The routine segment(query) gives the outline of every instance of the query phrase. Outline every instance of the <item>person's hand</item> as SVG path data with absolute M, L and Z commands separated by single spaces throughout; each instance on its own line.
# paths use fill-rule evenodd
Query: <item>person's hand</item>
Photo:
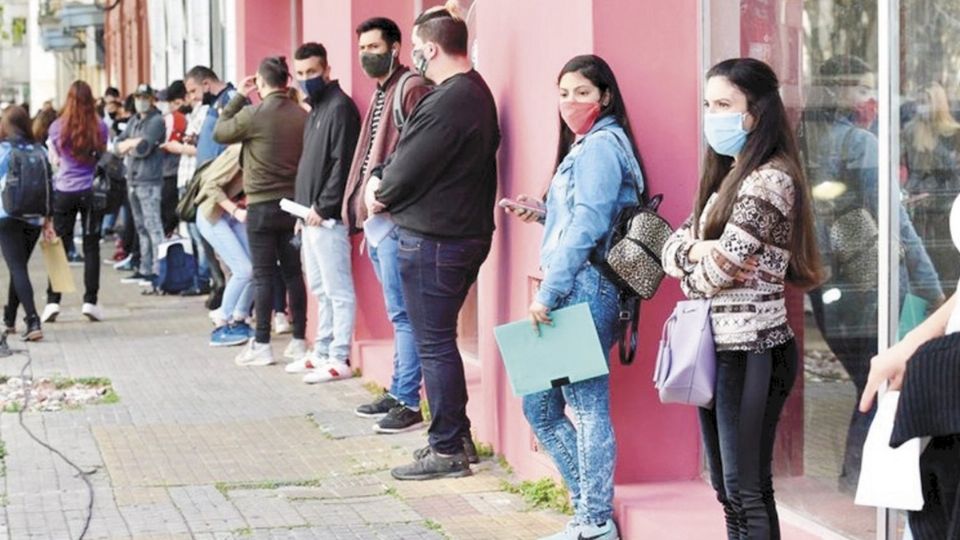
M 364 197 L 365 204 L 369 214 L 373 215 L 384 211 L 386 207 L 382 203 L 377 200 L 375 195 L 382 182 L 380 178 L 375 177 L 371 177 L 366 186 Z
M 46 218 L 43 223 L 42 234 L 43 239 L 47 242 L 53 242 L 57 238 L 52 219 Z
M 246 223 L 247 219 L 247 210 L 238 206 L 231 214 L 239 223 Z
M 535 332 L 540 336 L 540 324 L 552 325 L 553 323 L 552 319 L 549 314 L 551 309 L 536 301 L 533 301 L 528 308 L 530 318 Z
M 517 202 L 534 206 L 542 210 L 541 212 L 537 212 L 522 208 L 506 207 L 504 211 L 515 216 L 525 223 L 530 223 L 539 222 L 545 214 L 545 207 L 542 202 L 522 193 L 517 199 Z
M 740 284 L 748 284 L 752 282 L 756 279 L 756 276 L 759 265 L 759 261 L 758 256 L 754 255 L 747 258 L 739 268 L 735 277 L 735 281 Z
M 256 76 L 255 75 L 251 76 L 248 76 L 243 79 L 240 85 L 240 89 L 241 93 L 245 96 L 249 96 L 250 93 L 257 90 L 256 81 Z
M 715 240 L 709 241 L 698 241 L 692 246 L 688 253 L 688 257 L 692 263 L 697 263 L 705 257 L 717 246 L 719 242 Z
M 323 219 L 315 210 L 313 207 L 310 207 L 309 211 L 305 219 L 306 225 L 314 227 L 321 226 Z
M 902 386 L 907 363 L 912 353 L 908 347 L 904 346 L 902 342 L 878 354 L 871 359 L 871 365 L 865 389 L 861 397 L 859 407 L 861 412 L 867 413 L 871 410 L 881 384 L 887 380 L 888 384 L 888 390 L 899 390 Z

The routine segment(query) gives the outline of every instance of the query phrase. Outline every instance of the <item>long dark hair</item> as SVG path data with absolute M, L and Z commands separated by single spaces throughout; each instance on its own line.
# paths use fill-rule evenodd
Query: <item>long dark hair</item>
M 649 185 L 643 161 L 637 146 L 627 112 L 625 103 L 616 78 L 612 70 L 605 60 L 595 55 L 581 55 L 573 58 L 564 65 L 557 79 L 558 84 L 565 74 L 575 72 L 590 80 L 600 91 L 602 95 L 606 94 L 610 97 L 607 105 L 602 107 L 599 118 L 613 116 L 628 138 L 634 155 L 640 167 L 645 185 Z M 576 141 L 576 136 L 558 113 L 559 125 L 559 138 L 556 163 L 558 167 L 569 152 L 572 145 Z
M 78 80 L 71 83 L 60 119 L 62 123 L 59 144 L 59 148 L 70 153 L 73 158 L 84 163 L 91 164 L 97 161 L 97 154 L 105 151 L 107 142 L 104 138 L 101 129 L 101 120 L 97 113 L 95 100 L 90 86 L 84 81 Z
M 754 126 L 747 138 L 747 142 L 735 164 L 732 157 L 720 155 L 711 148 L 707 148 L 693 216 L 694 232 L 699 228 L 699 221 L 708 200 L 715 191 L 719 196 L 706 220 L 701 237 L 708 240 L 719 238 L 731 216 L 735 199 L 743 180 L 763 165 L 770 164 L 790 175 L 794 182 L 795 196 L 793 211 L 796 217 L 791 240 L 791 258 L 787 276 L 788 281 L 804 289 L 812 288 L 823 281 L 823 271 L 817 247 L 810 188 L 800 165 L 798 147 L 779 93 L 779 81 L 774 71 L 764 62 L 749 58 L 725 60 L 710 69 L 706 78 L 723 77 L 740 89 L 747 97 L 748 111 L 755 120 Z

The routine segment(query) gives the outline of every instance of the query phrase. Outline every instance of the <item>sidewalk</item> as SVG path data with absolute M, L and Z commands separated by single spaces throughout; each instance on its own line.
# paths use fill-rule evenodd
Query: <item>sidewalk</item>
M 120 274 L 103 266 L 101 299 L 108 320 L 91 324 L 80 316 L 81 295 L 66 294 L 58 322 L 44 326 L 45 341 L 28 346 L 32 377 L 108 377 L 112 382 L 120 402 L 57 412 L 25 414 L 26 425 L 84 469 L 97 469 L 90 477 L 95 489 L 93 518 L 86 539 L 229 539 L 233 538 L 276 539 L 532 539 L 561 529 L 568 517 L 548 512 L 529 511 L 519 496 L 502 492 L 501 485 L 509 476 L 492 457 L 475 467 L 473 478 L 409 483 L 394 482 L 387 469 L 410 460 L 410 452 L 426 443 L 424 430 L 393 436 L 373 435 L 371 421 L 353 416 L 354 407 L 372 398 L 359 379 L 309 387 L 280 367 L 240 368 L 232 362 L 238 348 L 214 349 L 206 345 L 211 328 L 200 298 L 141 297 L 137 286 L 119 284 Z M 65 463 L 30 439 L 18 423 L 17 413 L 0 414 L 0 436 L 6 448 L 0 538 L 77 538 L 84 525 L 88 496 L 84 482 Z M 0 375 L 17 376 L 28 356 L 20 354 L 0 360 Z M 38 252 L 32 264 L 38 306 L 42 311 L 45 282 Z M 278 358 L 290 337 L 272 343 Z M 0 264 L 0 283 L 5 291 L 8 277 Z M 82 268 L 73 268 L 77 285 L 82 286 Z M 11 347 L 25 349 L 15 336 L 11 335 Z

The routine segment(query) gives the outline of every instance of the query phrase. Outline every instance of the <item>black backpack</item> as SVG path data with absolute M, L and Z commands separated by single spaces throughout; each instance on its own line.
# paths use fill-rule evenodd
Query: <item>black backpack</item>
M 8 216 L 16 218 L 35 218 L 49 216 L 52 212 L 52 172 L 45 152 L 41 145 L 29 143 L 13 143 L 0 197 L 4 211 Z
M 95 209 L 105 214 L 115 213 L 122 206 L 126 193 L 125 167 L 121 158 L 110 152 L 106 152 L 101 156 L 96 165 L 92 188 L 93 192 Z

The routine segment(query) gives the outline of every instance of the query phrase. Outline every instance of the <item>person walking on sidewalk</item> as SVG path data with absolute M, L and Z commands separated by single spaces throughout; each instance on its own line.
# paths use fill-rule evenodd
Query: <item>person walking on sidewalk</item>
M 467 391 L 462 360 L 456 338 L 458 314 L 489 252 L 494 226 L 494 210 L 497 187 L 496 155 L 500 138 L 495 100 L 482 77 L 473 69 L 467 54 L 467 26 L 454 1 L 445 7 L 429 9 L 417 18 L 412 35 L 414 63 L 420 73 L 438 86 L 421 100 L 404 126 L 395 152 L 384 168 L 367 185 L 368 210 L 372 213 L 387 211 L 398 225 L 399 263 L 404 298 L 413 328 L 432 416 L 427 447 L 416 452 L 413 463 L 393 469 L 392 474 L 398 480 L 417 480 L 471 475 L 464 446 L 470 434 L 470 422 L 466 413 Z
M 797 376 L 798 350 L 787 317 L 784 289 L 786 282 L 805 290 L 822 283 L 822 270 L 815 233 L 811 191 L 800 165 L 799 153 L 774 70 L 760 60 L 740 58 L 720 62 L 709 70 L 704 95 L 704 132 L 708 145 L 693 213 L 669 239 L 662 251 L 664 271 L 678 279 L 687 298 L 711 300 L 710 311 L 716 355 L 715 406 L 698 410 L 711 481 L 724 511 L 729 538 L 780 539 L 780 532 L 772 479 L 772 459 L 779 417 Z
M 155 92 L 149 84 L 140 84 L 134 93 L 136 114 L 131 120 L 124 131 L 117 139 L 116 148 L 119 154 L 125 156 L 125 160 L 132 219 L 138 233 L 140 260 L 139 270 L 122 282 L 153 286 L 159 271 L 158 248 L 163 241 L 164 235 L 161 213 L 161 195 L 163 183 L 164 154 L 158 147 L 166 141 L 166 128 L 161 112 L 154 106 Z
M 294 63 L 297 81 L 311 109 L 303 132 L 303 147 L 296 178 L 296 202 L 310 209 L 305 219 L 297 222 L 297 229 L 301 231 L 303 265 L 309 287 L 317 301 L 317 330 L 313 352 L 295 360 L 286 367 L 288 373 L 305 373 L 303 380 L 308 384 L 325 382 L 353 376 L 349 361 L 355 320 L 356 302 L 351 265 L 351 247 L 347 227 L 341 220 L 341 210 L 350 164 L 356 148 L 360 122 L 359 113 L 352 99 L 343 92 L 338 81 L 330 79 L 330 69 L 325 48 L 319 43 L 310 42 L 302 45 L 296 50 Z
M 213 132 L 214 141 L 220 144 L 242 143 L 243 188 L 248 204 L 245 217 L 253 268 L 256 323 L 255 339 L 236 357 L 236 364 L 244 366 L 263 366 L 275 363 L 270 343 L 273 302 L 272 278 L 278 261 L 288 290 L 294 327 L 293 338 L 284 352 L 284 358 L 299 359 L 305 355 L 306 297 L 298 248 L 293 244 L 296 219 L 279 208 L 280 199 L 294 197 L 298 164 L 302 153 L 304 129 L 307 113 L 288 96 L 289 70 L 284 57 L 268 57 L 261 62 L 257 74 L 244 79 L 239 94 L 235 95 L 221 113 Z M 246 95 L 257 90 L 262 101 L 256 106 L 246 106 Z
M 574 57 L 564 66 L 558 79 L 560 127 L 556 172 L 550 184 L 543 213 L 525 210 L 510 211 L 526 222 L 543 221 L 545 228 L 539 256 L 544 277 L 529 312 L 533 325 L 550 324 L 552 310 L 587 303 L 604 352 L 609 353 L 620 332 L 619 288 L 588 262 L 596 248 L 614 228 L 616 218 L 624 207 L 635 205 L 645 183 L 640 156 L 619 85 L 610 66 L 601 57 L 586 55 Z M 580 538 L 614 540 L 620 537 L 613 516 L 616 443 L 610 411 L 609 374 L 524 396 L 523 411 L 541 445 L 552 458 L 569 490 L 576 514 L 565 529 L 548 540 L 576 540 Z M 575 428 L 564 410 L 569 406 L 578 422 Z M 520 196 L 520 201 L 536 204 L 534 197 Z
M 37 311 L 27 265 L 31 254 L 42 233 L 48 241 L 55 238 L 51 216 L 32 218 L 15 217 L 7 214 L 4 205 L 0 205 L 0 251 L 10 274 L 8 302 L 4 310 L 4 333 L 15 333 L 15 320 L 19 305 L 23 304 L 26 327 L 21 337 L 24 341 L 37 341 L 43 338 L 40 316 Z M 50 179 L 51 169 L 44 149 L 33 139 L 29 116 L 23 107 L 12 105 L 6 108 L 0 118 L 0 193 L 6 186 L 6 182 L 11 172 L 11 157 L 15 151 L 26 156 L 43 157 L 34 162 L 36 167 L 24 167 L 25 159 L 17 159 L 22 169 L 14 174 L 42 174 L 41 169 L 45 169 L 46 180 Z
M 394 21 L 384 18 L 374 18 L 361 23 L 357 28 L 360 62 L 366 74 L 378 82 L 364 119 L 357 149 L 352 163 L 345 193 L 342 216 L 352 233 L 361 231 L 368 216 L 362 195 L 374 167 L 384 162 L 395 149 L 400 136 L 399 122 L 409 118 L 420 99 L 430 91 L 430 87 L 422 76 L 414 73 L 400 62 L 401 32 Z M 376 275 L 382 286 L 387 313 L 393 326 L 395 348 L 392 379 L 389 391 L 368 404 L 361 405 L 355 411 L 358 416 L 379 419 L 373 430 L 379 433 L 397 433 L 420 425 L 423 421 L 420 405 L 421 367 L 411 324 L 404 300 L 397 256 L 398 234 L 395 228 L 375 246 L 367 240 L 366 247 Z
M 85 289 L 81 313 L 91 321 L 103 320 L 102 308 L 98 304 L 98 295 L 100 284 L 100 234 L 103 208 L 96 208 L 93 190 L 94 172 L 100 157 L 105 153 L 109 136 L 109 128 L 98 116 L 92 91 L 88 84 L 78 80 L 71 84 L 61 116 L 51 124 L 48 146 L 52 162 L 58 167 L 54 180 L 53 209 L 54 229 L 60 238 L 72 236 L 78 213 L 81 221 Z M 61 295 L 48 284 L 47 291 L 47 304 L 43 311 L 42 322 L 55 322 L 60 312 Z

